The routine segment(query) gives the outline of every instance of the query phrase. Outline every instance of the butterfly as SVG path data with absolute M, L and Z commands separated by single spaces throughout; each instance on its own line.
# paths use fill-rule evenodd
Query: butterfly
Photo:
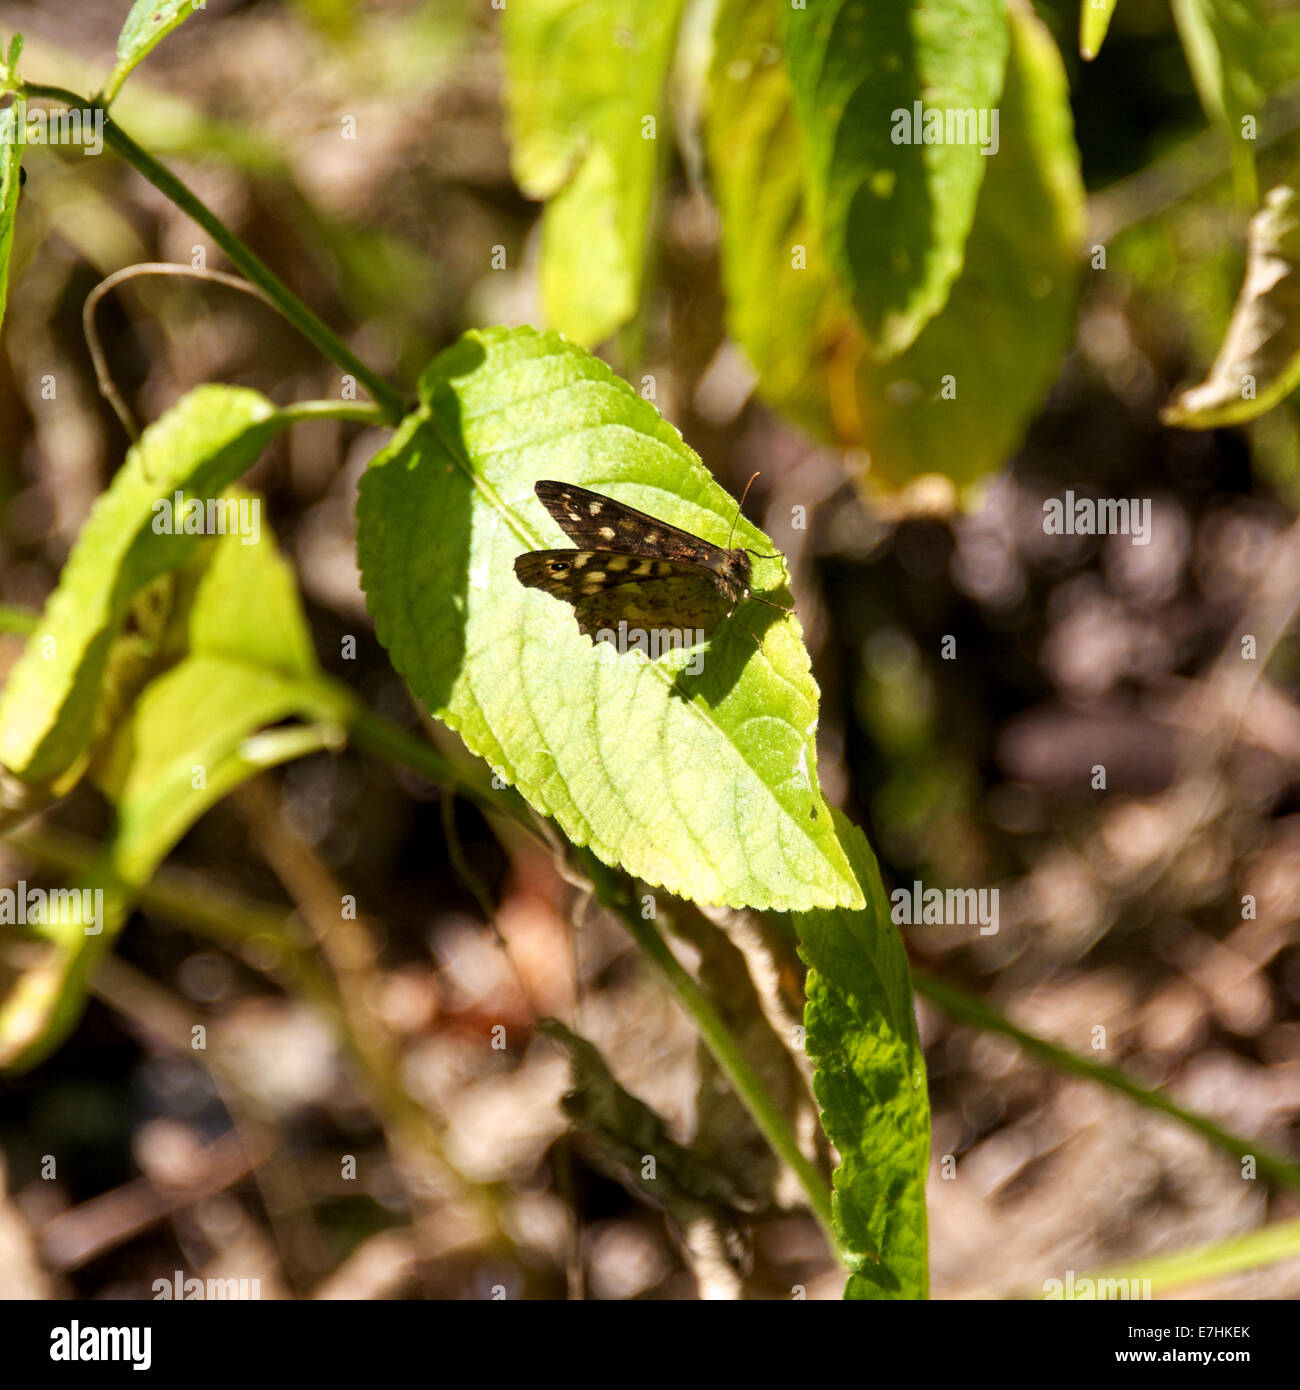
M 721 547 L 599 493 L 552 479 L 535 483 L 537 497 L 577 548 L 528 552 L 516 557 L 514 569 L 519 582 L 573 604 L 579 631 L 596 642 L 598 633 L 614 630 L 626 622 L 626 631 L 695 630 L 705 637 L 747 597 L 788 612 L 785 608 L 751 593 L 751 557 L 778 558 L 742 548 Z

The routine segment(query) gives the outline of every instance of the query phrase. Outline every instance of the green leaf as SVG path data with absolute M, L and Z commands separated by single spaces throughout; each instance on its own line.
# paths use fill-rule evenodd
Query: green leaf
M 884 360 L 906 349 L 944 304 L 961 267 L 980 188 L 996 156 L 982 152 L 981 137 L 995 150 L 991 115 L 1003 84 L 1008 46 L 1005 0 L 950 0 L 941 6 L 920 0 L 823 0 L 806 8 L 784 7 L 784 43 L 802 132 L 810 212 L 831 263 L 856 310 L 872 354 Z M 955 113 L 972 113 L 975 126 L 951 132 L 965 138 L 925 144 L 914 119 L 921 103 L 926 136 L 937 117 L 943 134 Z
M 580 635 L 570 606 L 517 582 L 512 563 L 521 551 L 558 546 L 564 539 L 532 491 L 539 478 L 559 478 L 601 491 L 720 544 L 735 526 L 735 543 L 770 552 L 772 544 L 744 520 L 671 425 L 599 360 L 555 334 L 501 329 L 469 334 L 432 363 L 421 382 L 422 405 L 371 465 L 360 486 L 358 544 L 364 586 L 380 639 L 417 697 L 577 845 L 589 845 L 600 860 L 696 901 L 793 908 L 861 901 L 816 783 L 817 692 L 797 621 L 748 602 L 702 646 L 648 661 L 637 650 L 621 655 Z M 785 575 L 778 561 L 755 561 L 757 591 L 780 602 Z M 750 631 L 763 627 L 761 652 Z
M 281 559 L 268 528 L 254 546 L 228 535 L 215 542 L 182 622 L 187 634 L 185 656 L 147 685 L 98 755 L 93 778 L 116 808 L 114 829 L 96 871 L 80 885 L 103 891 L 103 912 L 94 934 L 69 921 L 44 932 L 50 944 L 44 956 L 19 979 L 0 1007 L 0 1066 L 19 1071 L 46 1057 L 67 1035 L 81 1015 L 95 964 L 111 946 L 130 913 L 134 890 L 145 884 L 172 848 L 205 811 L 251 775 L 287 759 L 334 743 L 334 725 L 346 716 L 345 703 L 319 677 L 291 568 Z M 295 715 L 318 721 L 314 728 L 283 730 L 256 739 L 257 731 Z
M 539 1019 L 538 1030 L 566 1050 L 572 1063 L 573 1088 L 563 1099 L 564 1111 L 588 1139 L 591 1154 L 602 1169 L 668 1212 L 682 1226 L 703 1218 L 724 1226 L 739 1221 L 749 1202 L 717 1164 L 672 1140 L 664 1120 L 642 1101 L 625 1090 L 613 1075 L 596 1047 L 555 1019 Z M 644 1160 L 648 1156 L 655 1158 L 655 1176 L 646 1178 Z
M 862 339 L 826 265 L 817 236 L 805 213 L 800 138 L 787 71 L 776 45 L 778 26 L 775 9 L 745 0 L 721 0 L 714 40 L 706 141 L 722 223 L 722 266 L 729 330 L 758 373 L 760 396 L 818 436 L 845 441 L 850 431 L 838 425 L 846 371 L 851 395 L 853 365 Z M 794 265 L 800 247 L 808 257 L 806 270 Z
M 1012 9 L 1011 50 L 1001 105 L 1002 148 L 988 171 L 966 251 L 966 263 L 943 314 L 931 322 L 909 351 L 886 365 L 862 360 L 858 377 L 864 443 L 871 473 L 887 484 L 924 472 L 938 472 L 963 485 L 1001 467 L 1016 447 L 1056 375 L 1060 358 L 1072 336 L 1080 270 L 1084 198 L 1064 67 L 1048 30 L 1025 6 Z M 950 378 L 955 398 L 945 398 L 945 378 Z
M 1242 127 L 1243 117 L 1259 118 L 1268 58 L 1267 18 L 1259 0 L 1172 0 L 1172 9 L 1188 65 L 1202 105 L 1209 118 L 1222 124 L 1229 139 L 1237 201 L 1252 208 L 1259 202 L 1253 135 L 1247 136 Z
M 814 1088 L 827 1136 L 841 1155 L 834 1176 L 834 1221 L 837 1239 L 851 1271 L 846 1298 L 925 1298 L 928 1287 L 925 1189 L 929 1158 L 929 1110 L 924 1063 L 914 1014 L 907 955 L 891 914 L 876 862 L 862 832 L 835 811 L 835 821 L 868 903 L 861 911 L 810 912 L 795 917 L 801 954 L 807 963 L 806 1047 L 815 1067 Z
M 303 612 L 294 571 L 279 553 L 269 528 L 261 523 L 262 498 L 233 489 L 226 492 L 227 499 L 241 503 L 248 500 L 260 508 L 252 542 L 241 535 L 221 538 L 211 552 L 189 618 L 189 649 L 192 655 L 231 660 L 293 679 L 314 679 L 319 672 L 308 623 Z
M 1163 423 L 1190 429 L 1207 429 L 1249 421 L 1271 409 L 1300 385 L 1300 199 L 1291 187 L 1281 186 L 1272 189 L 1249 224 L 1246 275 L 1221 348 L 1205 380 L 1179 394 L 1161 413 Z
M 131 72 L 156 46 L 200 7 L 194 0 L 136 0 L 119 34 L 117 46 L 118 61 L 104 86 L 103 102 L 110 104 Z
M 70 555 L 41 620 L 0 693 L 0 763 L 25 782 L 47 782 L 68 770 L 86 749 L 110 649 L 138 592 L 156 577 L 179 567 L 195 552 L 200 536 L 156 533 L 153 526 L 158 507 L 179 491 L 189 498 L 213 498 L 252 465 L 271 436 L 288 423 L 262 395 L 246 389 L 206 386 L 191 392 L 146 430 L 107 490 L 96 503 Z
M 2 326 L 7 305 L 9 269 L 18 204 L 20 198 L 22 145 L 18 143 L 17 111 L 13 107 L 0 112 L 0 326 Z
M 1081 57 L 1086 61 L 1093 61 L 1100 52 L 1118 0 L 1080 0 L 1079 49 Z
M 801 155 L 789 81 L 772 42 L 772 19 L 765 7 L 725 0 L 719 16 L 709 142 L 723 222 L 723 263 L 730 329 L 759 374 L 759 394 L 816 436 L 866 452 L 871 481 L 896 487 L 923 473 L 940 473 L 963 485 L 1003 466 L 1043 398 L 1070 335 L 1080 262 L 1083 196 L 1063 68 L 1050 35 L 1023 5 L 1012 4 L 1006 85 L 1000 101 L 1001 148 L 989 166 L 965 253 L 965 265 L 946 306 L 905 354 L 886 364 L 871 363 L 855 321 L 827 268 L 803 203 Z M 794 269 L 791 252 L 805 246 L 808 269 Z M 955 399 L 943 398 L 945 376 L 954 377 Z
M 111 859 L 116 875 L 133 884 L 143 883 L 174 844 L 202 812 L 263 764 L 265 743 L 249 750 L 244 741 L 255 731 L 297 714 L 323 723 L 343 721 L 347 711 L 321 680 L 291 567 L 280 556 L 268 528 L 251 547 L 235 536 L 221 537 L 199 583 L 187 621 L 187 657 L 147 686 L 102 758 L 96 779 L 119 809 Z M 202 786 L 195 786 L 196 769 L 202 769 Z
M 587 346 L 603 341 L 634 316 L 640 300 L 659 157 L 664 86 L 683 0 L 529 0 L 507 7 L 504 17 L 508 103 L 514 176 L 526 195 L 547 201 L 542 221 L 540 280 L 544 307 L 550 324 Z M 655 123 L 654 138 L 647 138 L 647 117 Z

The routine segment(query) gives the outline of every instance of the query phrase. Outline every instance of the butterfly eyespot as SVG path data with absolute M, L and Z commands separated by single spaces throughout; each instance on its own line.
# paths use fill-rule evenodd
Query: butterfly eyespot
M 552 573 L 558 574 L 566 572 L 569 568 L 568 562 L 551 562 L 549 567 Z

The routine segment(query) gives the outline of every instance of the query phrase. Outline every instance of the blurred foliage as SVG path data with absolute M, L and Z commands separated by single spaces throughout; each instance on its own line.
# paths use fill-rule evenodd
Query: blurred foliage
M 582 44 L 554 46 L 572 7 L 490 9 L 439 3 L 213 3 L 152 51 L 113 107 L 124 128 L 170 164 L 364 360 L 410 395 L 433 353 L 476 325 L 550 322 L 598 344 L 732 494 L 761 465 L 748 512 L 785 558 L 821 696 L 815 760 L 825 798 L 869 831 L 882 883 L 998 887 L 1000 932 L 909 926 L 908 955 L 979 1002 L 945 1016 L 925 993 L 912 1034 L 905 966 L 883 914 L 825 913 L 820 932 L 789 919 L 673 906 L 658 924 L 823 1181 L 833 1166 L 797 1031 L 804 1001 L 826 1128 L 838 1151 L 836 1233 L 867 1279 L 881 1242 L 906 1293 L 928 1281 L 938 1297 L 1034 1292 L 1068 1264 L 1125 1270 L 1159 1251 L 1162 1286 L 1245 1297 L 1296 1293 L 1291 1164 L 1251 1183 L 1190 1124 L 1009 1046 L 1002 1019 L 1106 1061 L 1195 1110 L 1285 1156 L 1300 1132 L 1293 1081 L 1300 983 L 1300 643 L 1293 637 L 1299 426 L 1292 397 L 1251 421 L 1195 433 L 1161 428 L 1159 409 L 1218 356 L 1245 278 L 1251 164 L 1263 189 L 1295 184 L 1300 163 L 1300 13 L 1291 5 L 1190 1 L 1120 0 L 1096 58 L 1083 62 L 1076 0 L 1013 6 L 999 156 L 986 161 L 958 271 L 901 357 L 870 362 L 827 199 L 807 204 L 805 137 L 772 6 L 718 3 L 711 58 L 707 7 L 657 10 L 652 44 L 599 32 L 607 6 L 584 8 Z M 99 746 L 94 773 L 45 810 L 6 785 L 5 882 L 116 884 L 112 848 L 129 829 L 129 878 L 102 939 L 61 921 L 0 940 L 0 987 L 16 1036 L 52 1042 L 51 1000 L 67 1042 L 0 1093 L 2 1276 L 25 1295 L 142 1296 L 176 1268 L 259 1276 L 264 1296 L 650 1297 L 839 1295 L 843 1285 L 796 1184 L 646 959 L 656 895 L 593 908 L 560 849 L 413 707 L 368 622 L 355 568 L 357 480 L 388 436 L 360 419 L 318 418 L 276 436 L 246 476 L 269 518 L 256 570 L 224 542 L 106 614 L 78 602 L 84 649 L 117 635 L 58 768 Z M 0 361 L 0 618 L 16 634 L 52 592 L 126 448 L 84 354 L 80 308 L 99 277 L 139 259 L 193 260 L 196 228 L 116 160 L 28 149 Z M 220 380 L 283 403 L 341 396 L 340 372 L 270 312 L 211 285 L 136 282 L 102 304 L 98 321 L 120 390 L 143 420 L 191 408 L 193 387 Z M 112 68 L 122 13 L 11 4 L 3 22 L 26 33 L 23 76 L 91 93 Z M 1152 500 L 1153 540 L 1044 536 L 1042 502 L 1067 490 Z M 132 799 L 145 766 L 177 790 L 195 759 L 231 768 L 237 795 Z M 902 1087 L 923 1065 L 943 1175 L 921 1204 L 922 1126 Z M 672 1188 L 657 1194 L 633 1165 L 649 1134 L 671 1159 Z M 289 668 L 309 674 L 315 703 L 259 699 Z M 13 156 L 0 170 L 0 253 L 17 191 Z M 1258 139 L 1244 151 L 1228 123 L 1257 104 Z M 130 549 L 129 527 L 100 521 L 104 551 Z M 1241 633 L 1256 634 L 1261 655 L 1241 682 Z M 549 1014 L 574 1022 L 558 1049 L 538 1025 Z M 429 569 L 411 514 L 411 585 Z M 76 694 L 76 649 L 49 670 Z M 876 1162 L 883 1130 L 899 1137 L 895 1166 Z

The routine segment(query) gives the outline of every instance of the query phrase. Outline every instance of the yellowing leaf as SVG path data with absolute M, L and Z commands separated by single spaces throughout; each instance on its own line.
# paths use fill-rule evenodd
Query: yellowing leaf
M 1221 348 L 1205 380 L 1179 394 L 1162 412 L 1164 423 L 1191 429 L 1207 429 L 1253 419 L 1272 408 L 1300 384 L 1300 206 L 1300 200 L 1290 187 L 1280 186 L 1271 190 L 1249 226 L 1246 275 Z

